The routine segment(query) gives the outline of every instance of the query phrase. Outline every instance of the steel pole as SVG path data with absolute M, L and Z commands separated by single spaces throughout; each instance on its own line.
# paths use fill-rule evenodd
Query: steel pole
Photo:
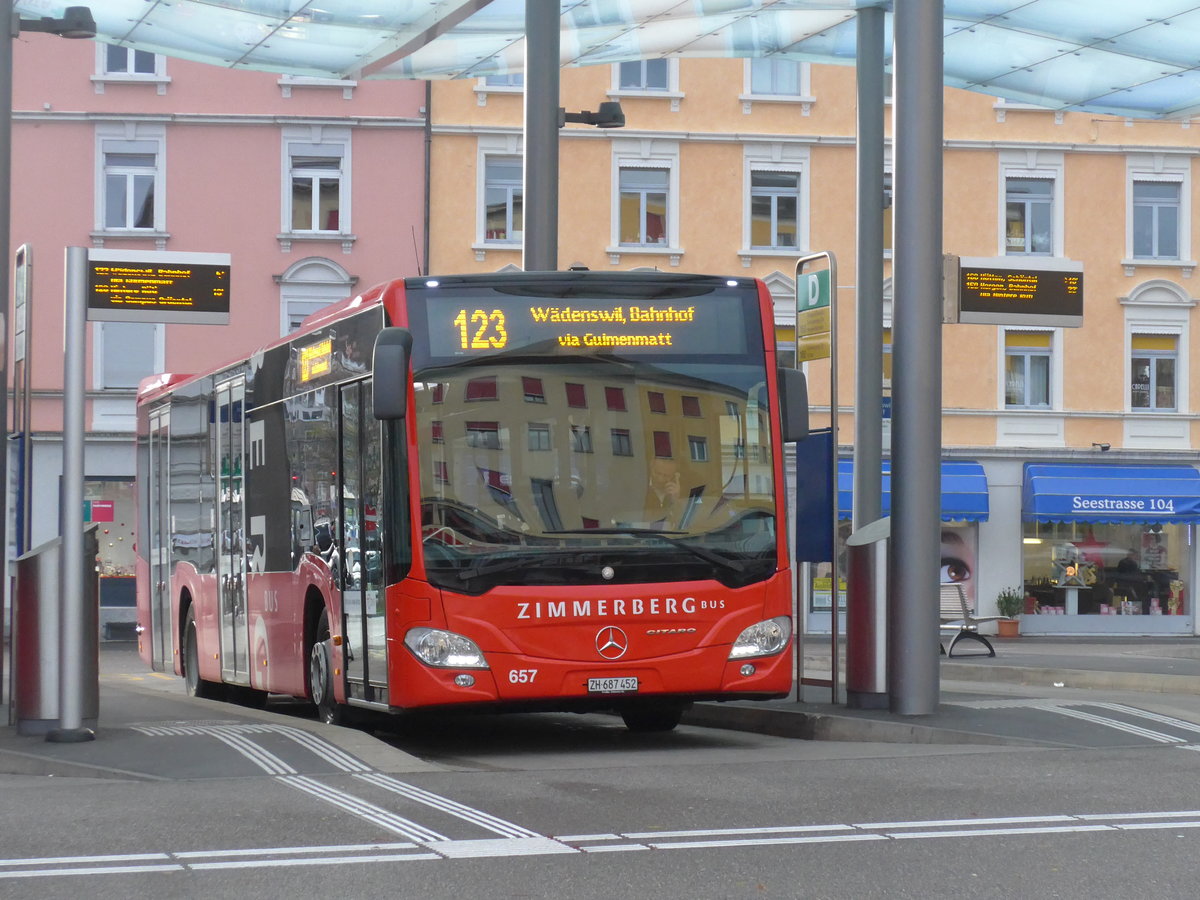
M 893 383 L 891 563 L 889 577 L 889 706 L 894 713 L 922 716 L 936 711 L 939 698 L 938 588 L 940 560 L 941 345 L 942 170 L 943 137 L 943 0 L 906 0 L 895 5 L 893 127 L 895 157 Z
M 857 201 L 855 430 L 852 513 L 852 527 L 855 532 L 881 516 L 882 402 L 882 365 L 884 141 L 884 10 L 878 6 L 857 9 Z
M 558 150 L 559 111 L 560 27 L 560 0 L 526 0 L 525 11 L 524 175 L 523 182 L 523 266 L 526 271 L 552 271 L 557 269 L 559 155 Z
M 85 389 L 87 248 L 69 246 L 66 251 L 65 280 L 63 471 L 60 516 L 62 531 L 60 642 L 60 727 L 48 733 L 47 740 L 54 742 L 81 742 L 95 739 L 94 731 L 83 726 L 85 661 L 95 655 L 88 652 L 86 641 L 96 639 L 85 626 L 92 618 L 86 614 L 84 583 L 84 516 L 83 512 Z

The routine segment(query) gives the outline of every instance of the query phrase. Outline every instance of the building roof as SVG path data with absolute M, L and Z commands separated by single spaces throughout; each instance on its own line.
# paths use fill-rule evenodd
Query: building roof
M 523 67 L 524 0 L 436 0 L 404 4 L 391 0 L 298 0 L 286 3 L 267 0 L 106 0 L 91 4 L 101 41 L 224 66 L 329 78 L 457 78 L 518 71 Z M 945 84 L 1058 110 L 1086 111 L 1138 118 L 1185 118 L 1200 111 L 1200 69 L 1194 47 L 1200 42 L 1200 4 L 1188 0 L 944 0 L 944 64 Z M 560 0 L 562 65 L 592 65 L 661 57 L 773 57 L 853 65 L 856 46 L 856 7 L 891 7 L 891 0 Z M 66 4 L 36 0 L 18 0 L 13 6 L 26 19 L 61 13 Z M 890 47 L 891 13 L 887 11 L 885 45 Z

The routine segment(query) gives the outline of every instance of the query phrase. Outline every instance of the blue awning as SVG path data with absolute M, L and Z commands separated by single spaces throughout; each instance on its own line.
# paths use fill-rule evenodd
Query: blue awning
M 941 464 L 941 517 L 943 521 L 986 521 L 989 515 L 988 486 L 985 472 L 979 462 L 968 460 L 943 460 Z M 848 459 L 838 459 L 838 498 L 839 518 L 850 519 L 852 510 L 853 461 Z M 882 466 L 882 489 L 881 504 L 883 517 L 890 515 L 890 493 L 891 479 L 890 460 L 884 460 Z
M 1200 522 L 1200 471 L 1191 466 L 1147 466 L 1026 463 L 1024 473 L 1023 496 L 1023 517 L 1024 521 L 1113 523 L 1124 524 L 1180 522 Z

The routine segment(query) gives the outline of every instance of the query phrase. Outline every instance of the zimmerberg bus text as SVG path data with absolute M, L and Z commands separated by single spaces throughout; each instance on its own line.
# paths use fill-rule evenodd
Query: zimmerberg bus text
M 725 600 L 697 601 L 694 597 L 668 598 L 632 598 L 628 600 L 623 598 L 592 600 L 518 602 L 518 619 L 614 617 L 629 615 L 666 615 L 693 614 L 699 609 L 725 609 Z

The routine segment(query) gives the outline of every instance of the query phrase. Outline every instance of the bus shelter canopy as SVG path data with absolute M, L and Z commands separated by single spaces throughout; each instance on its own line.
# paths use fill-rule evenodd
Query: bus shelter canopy
M 524 0 L 104 0 L 90 4 L 102 42 L 229 67 L 329 78 L 460 78 L 521 71 L 524 64 Z M 944 0 L 944 68 L 945 84 L 1057 110 L 1085 111 L 1137 118 L 1186 118 L 1200 111 L 1200 7 L 1192 0 Z M 561 61 L 564 66 L 594 65 L 663 57 L 773 57 L 853 65 L 856 46 L 856 8 L 885 8 L 885 46 L 891 47 L 891 0 L 561 0 Z M 60 16 L 68 4 L 46 0 L 16 0 L 14 7 L 23 18 Z

